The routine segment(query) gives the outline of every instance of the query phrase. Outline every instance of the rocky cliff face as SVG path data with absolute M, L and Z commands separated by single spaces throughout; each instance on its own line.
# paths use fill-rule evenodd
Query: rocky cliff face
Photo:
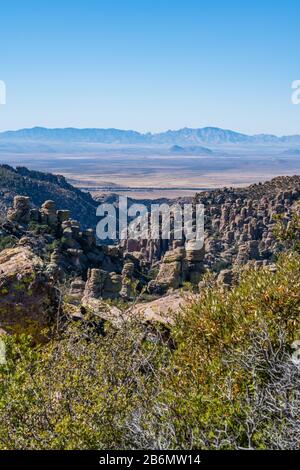
M 38 208 L 33 208 L 29 197 L 19 195 L 14 198 L 13 206 L 9 208 L 6 218 L 0 226 L 0 241 L 9 241 L 9 248 L 0 251 L 0 328 L 9 331 L 34 331 L 34 324 L 40 329 L 55 317 L 62 315 L 56 304 L 55 294 L 60 292 L 62 286 L 66 286 L 65 291 L 71 305 L 76 306 L 78 314 L 83 296 L 93 299 L 129 299 L 131 295 L 131 284 L 135 279 L 140 283 L 137 264 L 127 258 L 121 246 L 100 246 L 96 244 L 96 239 L 92 229 L 83 229 L 77 220 L 72 219 L 68 210 L 57 210 L 54 201 L 48 199 Z
M 136 256 L 142 256 L 152 264 L 157 260 L 161 259 L 158 275 L 149 285 L 151 291 L 163 294 L 170 288 L 177 288 L 187 281 L 193 284 L 198 283 L 205 271 L 209 270 L 220 275 L 220 279 L 227 283 L 231 282 L 234 272 L 244 265 L 250 262 L 257 266 L 271 264 L 281 247 L 274 234 L 274 229 L 279 216 L 286 225 L 291 219 L 294 208 L 300 199 L 300 176 L 279 177 L 263 184 L 256 184 L 246 188 L 227 188 L 199 193 L 194 200 L 194 204 L 204 204 L 205 218 L 204 250 L 189 251 L 186 243 L 175 240 L 151 240 L 147 241 L 127 240 L 124 248 Z
M 39 207 L 33 205 L 29 197 L 20 195 L 15 197 L 0 228 L 0 327 L 6 331 L 40 331 L 55 319 L 67 315 L 79 319 L 94 315 L 98 322 L 104 319 L 117 323 L 134 313 L 143 320 L 158 319 L 168 324 L 170 317 L 169 307 L 176 310 L 181 302 L 179 290 L 187 282 L 197 290 L 202 284 L 203 274 L 207 271 L 213 272 L 223 286 L 230 286 L 241 267 L 248 263 L 258 266 L 272 265 L 274 257 L 282 249 L 274 234 L 274 229 L 278 215 L 286 225 L 290 222 L 295 207 L 300 201 L 300 176 L 278 178 L 262 185 L 255 185 L 242 189 L 226 189 L 206 192 L 197 195 L 194 202 L 205 204 L 205 239 L 203 248 L 195 250 L 191 243 L 184 240 L 128 240 L 124 245 L 102 246 L 97 244 L 93 229 L 82 228 L 80 223 L 72 218 L 69 210 L 57 209 L 55 201 L 46 199 Z M 111 302 L 123 302 L 122 310 Z M 138 297 L 139 305 L 130 305 Z M 163 301 L 157 298 L 167 294 Z
M 204 263 L 206 267 L 220 272 L 220 268 L 231 268 L 237 265 L 243 265 L 251 261 L 257 265 L 264 265 L 272 262 L 276 253 L 281 249 L 274 235 L 274 227 L 279 216 L 286 224 L 291 219 L 293 208 L 300 198 L 300 176 L 292 177 L 279 177 L 263 184 L 256 184 L 247 188 L 225 189 L 202 193 L 196 196 L 196 202 L 204 204 L 205 210 L 205 252 Z

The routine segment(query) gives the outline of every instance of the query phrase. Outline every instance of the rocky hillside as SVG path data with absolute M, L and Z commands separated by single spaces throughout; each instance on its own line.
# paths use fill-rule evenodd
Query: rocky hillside
M 195 284 L 200 281 L 205 271 L 210 271 L 219 275 L 220 279 L 230 284 L 236 271 L 241 267 L 250 262 L 256 266 L 264 266 L 272 263 L 282 248 L 275 233 L 279 218 L 287 225 L 292 219 L 295 208 L 300 199 L 300 176 L 275 178 L 263 184 L 255 184 L 245 188 L 226 188 L 199 193 L 195 198 L 195 203 L 200 203 L 204 205 L 205 215 L 205 223 L 204 246 L 203 250 L 195 251 L 183 240 L 144 240 L 140 242 L 136 240 L 125 240 L 125 249 L 137 256 L 143 256 L 151 265 L 160 259 L 158 276 L 149 283 L 148 289 L 152 292 L 162 294 L 170 288 L 177 288 L 188 282 Z
M 6 188 L 11 198 L 15 187 L 11 183 L 22 182 L 23 193 L 30 188 L 35 198 L 32 202 L 28 196 L 19 195 L 14 197 L 13 202 L 0 226 L 0 328 L 7 329 L 23 328 L 25 324 L 41 326 L 67 311 L 68 315 L 84 320 L 87 313 L 97 319 L 96 324 L 105 319 L 117 324 L 132 314 L 141 316 L 144 320 L 158 320 L 167 325 L 172 321 L 170 311 L 177 310 L 182 302 L 179 289 L 189 286 L 197 296 L 205 284 L 204 274 L 210 272 L 217 282 L 226 286 L 234 284 L 244 266 L 250 264 L 256 268 L 263 267 L 272 270 L 277 256 L 284 248 L 276 232 L 280 224 L 289 231 L 293 223 L 293 218 L 299 207 L 300 195 L 300 177 L 279 177 L 267 183 L 240 189 L 225 188 L 221 190 L 204 192 L 196 196 L 195 202 L 203 202 L 205 209 L 205 228 L 204 247 L 195 249 L 193 241 L 177 240 L 127 240 L 120 245 L 98 245 L 92 229 L 88 229 L 72 218 L 69 210 L 58 208 L 54 200 L 46 200 L 40 207 L 36 206 L 44 188 L 62 196 L 58 199 L 61 207 L 66 207 L 65 202 L 81 201 L 85 209 L 93 204 L 87 195 L 73 191 L 62 177 L 31 172 L 25 169 L 14 170 L 8 167 L 2 167 L 3 174 L 10 176 L 11 186 L 6 182 Z M 123 303 L 123 310 L 110 302 Z M 79 195 L 77 199 L 70 199 L 75 194 Z M 62 200 L 64 194 L 71 197 Z M 40 195 L 35 191 L 40 187 Z
M 9 332 L 29 331 L 37 340 L 47 324 L 51 325 L 58 317 L 61 321 L 65 317 L 84 320 L 86 313 L 92 315 L 97 326 L 104 320 L 110 320 L 117 325 L 125 317 L 120 309 L 113 307 L 110 302 L 115 300 L 129 302 L 147 285 L 150 265 L 132 255 L 119 246 L 97 245 L 95 235 L 92 229 L 83 229 L 78 221 L 71 218 L 69 210 L 57 210 L 54 201 L 46 200 L 40 208 L 33 208 L 29 197 L 19 195 L 14 198 L 13 205 L 7 212 L 5 219 L 0 225 L 0 329 Z M 146 310 L 138 306 L 137 314 L 148 319 L 160 319 L 155 303 Z M 178 299 L 174 298 L 174 302 L 178 304 Z M 133 312 L 127 311 L 126 316 Z
M 95 215 L 97 204 L 92 198 L 89 193 L 85 193 L 67 183 L 66 179 L 62 176 L 28 170 L 27 168 L 21 167 L 13 168 L 7 165 L 0 165 L 0 217 L 5 215 L 7 209 L 11 206 L 16 195 L 22 195 L 30 198 L 34 206 L 39 207 L 46 200 L 53 200 L 58 209 L 65 209 L 69 210 L 73 218 L 78 219 L 84 227 L 93 227 L 98 223 Z

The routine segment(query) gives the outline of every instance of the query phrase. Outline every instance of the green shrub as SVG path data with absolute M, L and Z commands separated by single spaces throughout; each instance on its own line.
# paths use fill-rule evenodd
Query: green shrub
M 16 242 L 16 241 L 15 237 L 11 236 L 7 235 L 9 236 L 0 236 L 0 251 L 1 251 L 7 248 L 11 248 L 15 246 Z
M 285 252 L 278 260 L 275 273 L 267 269 L 249 269 L 244 272 L 238 285 L 229 290 L 209 286 L 202 291 L 200 299 L 185 310 L 170 332 L 130 320 L 117 330 L 108 323 L 103 334 L 97 334 L 94 327 L 87 323 L 65 326 L 64 333 L 43 346 L 33 347 L 27 338 L 6 337 L 7 363 L 0 368 L 0 449 L 170 449 L 299 448 L 299 424 L 300 398 L 299 391 L 300 367 L 291 360 L 293 340 L 299 339 L 300 285 L 300 254 Z
M 272 379 L 271 363 L 277 360 L 289 363 L 291 342 L 299 338 L 300 286 L 300 255 L 293 253 L 286 253 L 279 258 L 276 273 L 271 273 L 268 269 L 258 270 L 249 270 L 245 272 L 238 286 L 229 291 L 218 289 L 206 289 L 199 300 L 180 320 L 174 332 L 174 338 L 177 346 L 171 366 L 174 373 L 169 373 L 164 387 L 169 411 L 168 419 L 174 423 L 174 433 L 176 437 L 176 446 L 187 448 L 228 448 L 243 447 L 258 448 L 271 446 L 268 429 L 264 429 L 266 424 L 273 423 L 274 427 L 284 429 L 290 418 L 284 412 L 289 406 L 288 400 L 278 393 L 277 400 L 282 401 L 283 407 L 265 414 L 263 423 L 261 404 L 253 405 L 256 392 L 263 396 Z M 254 349 L 265 361 L 257 365 L 250 353 Z M 250 434 L 249 423 L 257 413 L 258 417 Z M 273 447 L 278 448 L 280 443 L 273 442 Z M 293 382 L 290 389 L 296 386 L 298 382 Z M 283 430 L 282 437 L 286 434 Z M 300 410 L 300 399 L 298 405 Z
M 46 224 L 42 224 L 32 221 L 31 221 L 28 226 L 28 230 L 34 234 L 35 235 L 54 234 L 55 234 L 55 230 L 48 225 Z

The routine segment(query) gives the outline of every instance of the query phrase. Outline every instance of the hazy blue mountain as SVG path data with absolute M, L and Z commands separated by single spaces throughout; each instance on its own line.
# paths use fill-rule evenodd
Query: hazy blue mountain
M 278 137 L 278 136 L 266 134 L 250 135 L 214 127 L 208 127 L 196 129 L 186 128 L 175 130 L 169 130 L 165 132 L 153 134 L 149 133 L 144 134 L 130 130 L 86 128 L 87 129 L 65 128 L 50 129 L 39 127 L 28 129 L 23 129 L 15 131 L 0 132 L 0 141 L 13 142 L 83 143 L 124 144 L 140 144 L 193 145 L 249 144 L 253 143 L 258 144 L 300 144 L 300 135 L 295 135 Z
M 287 150 L 283 152 L 282 151 L 282 155 L 293 155 L 297 156 L 299 155 L 300 157 L 300 149 L 289 149 Z
M 143 135 L 138 132 L 114 129 L 97 129 L 89 128 L 85 129 L 67 128 L 57 128 L 51 129 L 39 127 L 35 127 L 30 129 L 23 129 L 15 131 L 8 131 L 0 133 L 0 139 L 7 141 L 27 141 L 50 142 L 74 142 L 107 143 L 142 143 L 147 135 Z
M 213 151 L 210 149 L 205 147 L 199 146 L 190 146 L 184 147 L 177 145 L 173 145 L 169 150 L 171 154 L 186 155 L 212 155 Z
M 219 128 L 206 127 L 206 128 L 197 129 L 185 128 L 178 130 L 170 130 L 166 132 L 158 134 L 154 134 L 152 137 L 152 141 L 159 143 L 170 143 L 193 144 L 202 144 L 200 143 L 209 144 L 240 143 L 249 142 L 251 138 L 249 136 L 228 130 L 219 129 Z

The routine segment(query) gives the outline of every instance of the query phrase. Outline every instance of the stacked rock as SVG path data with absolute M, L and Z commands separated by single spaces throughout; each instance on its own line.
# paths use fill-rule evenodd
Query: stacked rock
M 7 215 L 7 219 L 12 222 L 16 222 L 20 224 L 25 224 L 29 223 L 30 219 L 30 199 L 29 197 L 21 196 L 15 196 L 13 202 L 13 207 L 9 209 Z
M 106 271 L 99 269 L 91 269 L 88 273 L 88 278 L 85 286 L 84 297 L 88 298 L 103 299 L 115 299 L 120 297 L 120 293 L 122 288 L 122 276 L 115 273 L 109 273 Z
M 64 275 L 63 271 L 60 266 L 61 262 L 61 255 L 60 250 L 56 249 L 51 253 L 50 262 L 47 266 L 47 272 L 55 279 L 63 280 Z
M 70 219 L 70 211 L 68 210 L 57 210 L 57 219 L 59 224 L 61 224 L 66 221 Z
M 182 286 L 185 281 L 191 282 L 193 284 L 197 284 L 199 281 L 204 271 L 204 266 L 203 262 L 204 258 L 204 247 L 199 248 L 196 240 L 191 240 L 186 243 L 186 246 L 179 246 L 172 250 L 166 252 L 164 256 L 156 279 L 152 281 L 148 284 L 148 289 L 150 293 L 162 294 L 166 292 L 170 289 L 176 289 Z
M 200 247 L 197 246 L 201 243 L 197 240 L 189 240 L 186 244 L 186 255 L 185 259 L 186 261 L 185 266 L 184 279 L 194 284 L 198 284 L 202 275 L 204 271 L 204 265 L 203 261 L 204 261 L 205 250 L 204 246 Z
M 133 297 L 134 296 L 133 283 L 133 276 L 135 267 L 133 262 L 128 261 L 123 264 L 125 265 L 124 266 L 122 272 L 122 287 L 120 292 L 120 296 L 125 299 L 129 299 Z
M 87 281 L 85 285 L 84 296 L 98 299 L 102 297 L 102 295 L 104 283 L 106 276 L 106 272 L 100 269 L 90 269 L 88 272 L 88 276 Z
M 46 200 L 43 204 L 40 211 L 41 219 L 42 224 L 48 225 L 53 227 L 57 225 L 58 220 L 56 211 L 55 202 L 51 200 Z

